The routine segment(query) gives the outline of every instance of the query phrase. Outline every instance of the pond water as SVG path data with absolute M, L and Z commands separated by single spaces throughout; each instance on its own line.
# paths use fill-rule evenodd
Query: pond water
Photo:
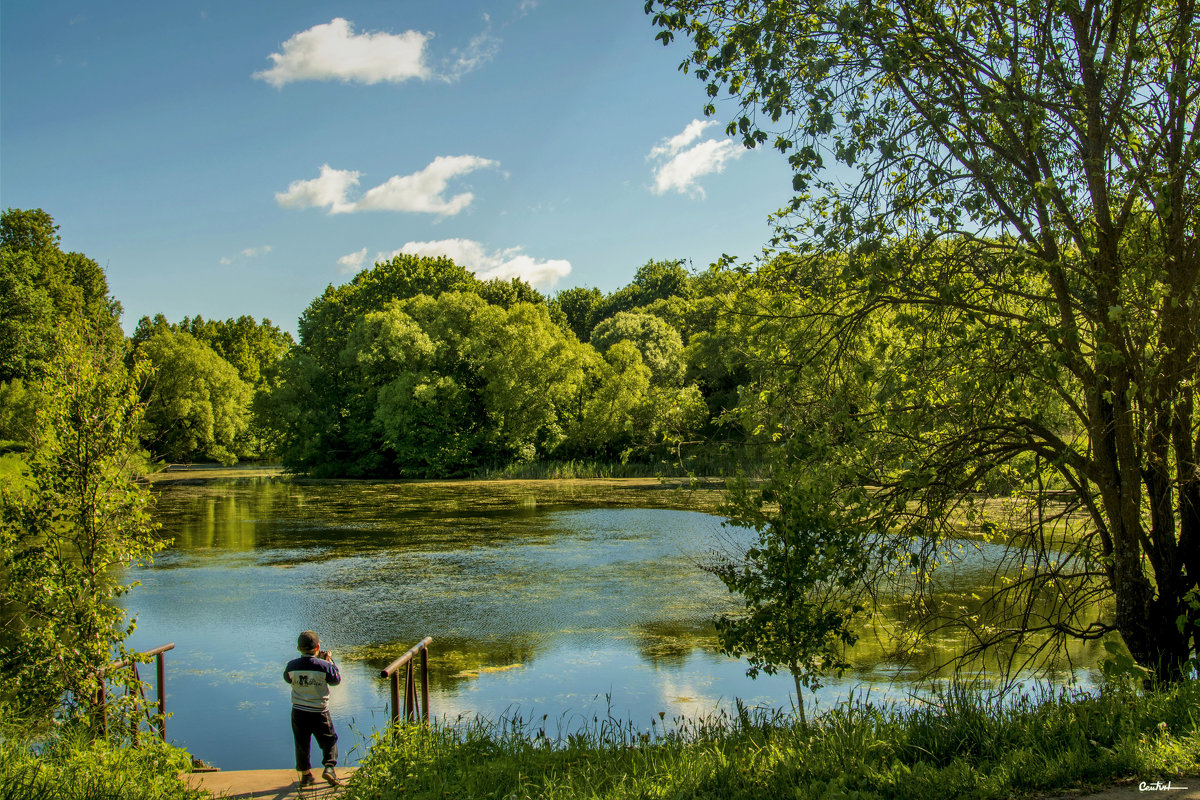
M 387 724 L 388 689 L 378 670 L 424 637 L 431 636 L 431 706 L 434 716 L 507 715 L 537 721 L 552 738 L 610 715 L 650 731 L 652 721 L 732 710 L 735 704 L 790 710 L 793 702 L 791 677 L 746 677 L 746 663 L 720 655 L 710 619 L 733 602 L 721 584 L 696 566 L 710 550 L 737 547 L 747 534 L 721 526 L 721 518 L 700 510 L 714 507 L 714 495 L 618 482 L 357 483 L 261 480 L 161 487 L 157 515 L 173 545 L 130 577 L 141 582 L 124 600 L 139 622 L 130 646 L 142 650 L 173 641 L 177 648 L 167 653 L 168 735 L 195 755 L 225 770 L 291 766 L 289 689 L 280 677 L 300 630 L 316 629 L 341 666 L 344 684 L 332 690 L 330 706 L 341 740 L 341 764 L 355 764 L 373 731 Z M 868 687 L 873 700 L 905 700 L 922 665 L 896 663 L 864 641 L 858 669 L 827 684 L 814 698 L 824 708 Z M 1095 654 L 1075 653 L 1076 678 L 1086 683 Z

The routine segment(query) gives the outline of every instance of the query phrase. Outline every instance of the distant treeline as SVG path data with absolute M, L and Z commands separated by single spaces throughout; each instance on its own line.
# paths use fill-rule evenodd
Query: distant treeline
M 693 275 L 680 260 L 646 262 L 628 285 L 608 295 L 594 288 L 569 288 L 548 298 L 520 279 L 482 281 L 450 259 L 399 255 L 314 298 L 299 320 L 299 342 L 268 320 L 142 317 L 127 340 L 119 332 L 120 305 L 109 297 L 103 270 L 87 256 L 60 251 L 55 223 L 44 211 L 6 211 L 0 321 L 0 439 L 19 444 L 33 412 L 39 373 L 55 346 L 56 331 L 75 315 L 97 320 L 109 347 L 124 347 L 126 365 L 143 358 L 155 367 L 142 395 L 147 405 L 144 445 L 155 459 L 174 461 L 276 459 L 290 469 L 319 476 L 424 477 L 461 476 L 535 461 L 582 460 L 686 464 L 696 454 L 747 440 L 734 410 L 749 372 L 737 331 L 745 317 L 729 313 L 740 275 L 717 267 Z

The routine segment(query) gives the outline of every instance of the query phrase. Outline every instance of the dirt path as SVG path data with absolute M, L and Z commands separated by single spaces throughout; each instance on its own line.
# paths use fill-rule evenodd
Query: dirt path
M 192 773 L 182 776 L 190 785 L 207 791 L 213 796 L 240 800 L 252 798 L 264 800 L 289 800 L 293 798 L 310 800 L 334 798 L 341 794 L 342 788 L 328 785 L 320 776 L 318 771 L 313 771 L 318 783 L 299 792 L 297 781 L 298 773 L 290 769 L 269 769 L 265 770 L 241 770 Z M 348 778 L 356 768 L 349 767 L 338 769 L 339 777 Z

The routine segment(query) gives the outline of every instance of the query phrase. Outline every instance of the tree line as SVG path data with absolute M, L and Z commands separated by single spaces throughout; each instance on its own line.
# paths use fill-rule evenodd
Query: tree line
M 709 324 L 713 307 L 728 301 L 738 279 L 717 269 L 691 275 L 681 261 L 650 261 L 638 269 L 630 284 L 608 295 L 593 288 L 571 288 L 548 298 L 520 279 L 483 281 L 449 259 L 398 255 L 315 297 L 299 320 L 299 342 L 268 320 L 141 317 L 128 340 L 119 335 L 119 304 L 108 297 L 102 269 L 87 257 L 59 252 L 53 220 L 44 212 L 9 210 L 4 219 L 23 233 L 6 240 L 6 271 L 0 299 L 10 309 L 0 343 L 6 349 L 0 394 L 0 441 L 25 442 L 37 396 L 37 381 L 54 347 L 56 331 L 78 294 L 81 312 L 103 320 L 111 348 L 123 349 L 126 369 L 142 359 L 153 368 L 140 396 L 146 406 L 141 439 L 152 460 L 162 461 L 277 459 L 290 469 L 320 477 L 449 477 L 540 460 L 655 461 L 682 457 L 682 442 L 745 440 L 730 416 L 746 369 L 736 361 L 736 341 L 716 342 L 722 333 Z

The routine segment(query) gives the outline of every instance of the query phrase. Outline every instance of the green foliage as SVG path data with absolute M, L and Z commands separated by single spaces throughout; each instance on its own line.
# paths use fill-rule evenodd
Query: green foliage
M 156 452 L 173 459 L 180 457 L 187 460 L 210 458 L 228 462 L 232 459 L 261 457 L 273 447 L 261 417 L 271 391 L 278 389 L 280 361 L 295 347 L 291 335 L 264 318 L 261 323 L 248 316 L 222 321 L 186 317 L 177 324 L 170 324 L 161 313 L 152 318 L 141 317 L 130 339 L 131 353 L 137 352 L 160 334 L 182 334 L 192 337 L 201 347 L 156 347 L 163 357 L 183 361 L 164 371 L 173 373 L 193 362 L 202 362 L 203 373 L 195 375 L 188 388 L 176 382 L 174 401 L 164 401 L 159 414 L 151 414 L 152 421 L 165 426 L 154 431 L 147 437 L 157 442 Z M 237 371 L 238 377 L 254 396 L 247 401 L 238 385 L 230 381 L 226 370 L 201 350 L 208 348 Z M 203 433 L 191 436 L 192 444 L 181 440 L 190 438 L 179 431 L 180 426 L 197 426 Z M 197 395 L 209 394 L 208 398 L 182 401 L 178 394 L 182 391 Z M 233 386 L 233 396 L 214 398 L 213 391 L 221 392 L 221 386 Z M 211 419 L 213 424 L 196 420 L 181 424 L 181 418 L 189 415 Z
M 953 552 L 946 542 L 964 532 L 991 535 L 976 493 L 1001 490 L 1018 502 L 1006 524 L 1012 582 L 982 601 L 986 611 L 939 622 L 971 626 L 983 648 L 1017 643 L 1045 649 L 1118 630 L 1134 659 L 1164 681 L 1178 679 L 1200 647 L 1200 624 L 1183 599 L 1200 583 L 1200 472 L 1197 468 L 1196 376 L 1200 368 L 1200 262 L 1196 261 L 1200 152 L 1188 142 L 1200 78 L 1200 25 L 1194 5 L 1160 0 L 1141 5 L 992 3 L 652 0 L 646 4 L 664 44 L 685 35 L 692 45 L 681 66 L 704 82 L 711 98 L 731 94 L 736 111 L 727 128 L 750 148 L 770 144 L 788 155 L 796 195 L 776 218 L 775 244 L 788 252 L 759 269 L 760 291 L 781 301 L 775 320 L 788 331 L 775 356 L 779 370 L 745 392 L 746 408 L 764 412 L 755 427 L 780 442 L 851 407 L 853 438 L 836 454 L 847 465 L 837 496 L 866 488 L 873 518 L 890 535 L 872 563 L 874 575 L 895 574 L 911 561 L 910 596 Z M 782 454 L 778 470 L 801 482 L 831 454 L 801 448 Z M 842 391 L 824 392 L 825 385 L 855 387 L 850 407 Z
M 559 292 L 550 303 L 561 310 L 569 327 L 581 342 L 588 342 L 592 328 L 595 324 L 595 310 L 603 299 L 603 293 L 597 288 L 574 287 Z
M 261 323 L 249 316 L 225 320 L 205 320 L 199 316 L 192 318 L 185 317 L 176 325 L 170 325 L 160 313 L 152 320 L 146 317 L 140 319 L 130 340 L 135 349 L 155 334 L 169 331 L 187 333 L 197 341 L 209 347 L 236 369 L 242 381 L 255 389 L 261 389 L 266 384 L 269 374 L 278 362 L 294 345 L 291 335 L 264 318 Z
M 189 788 L 178 776 L 191 768 L 190 756 L 179 748 L 148 738 L 135 748 L 91 738 L 86 730 L 76 726 L 68 726 L 40 739 L 28 739 L 27 733 L 14 730 L 0 735 L 0 800 L 202 800 L 208 796 L 204 791 Z
M 102 347 L 117 347 L 122 337 L 118 326 L 119 306 L 108 295 L 108 287 L 103 271 L 96 262 L 79 253 L 64 253 L 59 247 L 58 227 L 48 213 L 38 209 L 25 211 L 9 208 L 0 215 L 0 382 L 39 377 L 44 364 L 53 355 L 59 335 L 65 330 L 87 326 Z
M 659 317 L 641 313 L 620 312 L 595 326 L 592 332 L 591 344 L 603 354 L 616 342 L 627 341 L 636 346 L 644 362 L 651 372 L 651 381 L 655 386 L 677 388 L 681 385 L 685 368 L 682 356 L 683 346 L 679 333 Z
M 450 260 L 404 256 L 360 274 L 350 285 L 330 289 L 312 304 L 301 324 L 301 344 L 281 362 L 277 386 L 256 404 L 288 467 L 318 475 L 427 477 L 471 474 L 549 458 L 624 460 L 636 451 L 644 454 L 686 434 L 706 421 L 706 408 L 695 388 L 681 388 L 682 348 L 678 333 L 657 316 L 627 315 L 605 325 L 630 341 L 603 340 L 605 356 L 570 333 L 582 333 L 599 292 L 567 291 L 550 304 L 521 281 L 477 281 Z M 686 278 L 678 264 L 652 269 L 642 269 L 646 295 L 685 290 Z
M 756 496 L 756 509 L 749 514 L 744 481 L 731 495 L 732 505 L 743 512 L 730 522 L 750 525 L 759 531 L 759 543 L 744 554 L 719 555 L 705 567 L 744 601 L 741 611 L 721 615 L 715 623 L 723 652 L 747 659 L 751 677 L 762 671 L 773 675 L 780 666 L 787 669 L 795 680 L 798 701 L 803 708 L 802 686 L 818 689 L 823 673 L 839 674 L 850 666 L 843 651 L 857 640 L 868 551 L 873 541 L 837 501 L 833 481 L 780 482 L 772 480 Z M 764 502 L 773 504 L 765 510 L 758 504 Z
M 1195 712 L 1200 695 L 1194 682 L 1132 702 L 1121 696 L 1065 695 L 998 702 L 972 692 L 952 690 L 931 704 L 915 708 L 881 708 L 856 699 L 807 724 L 746 712 L 700 721 L 673 719 L 670 733 L 653 723 L 649 732 L 640 732 L 631 724 L 597 716 L 580 731 L 554 733 L 544 719 L 530 725 L 518 719 L 397 727 L 377 737 L 345 794 L 348 799 L 539 797 L 554 800 L 581 798 L 727 798 L 731 800 L 784 797 L 813 800 L 854 797 L 870 800 L 929 800 L 946 797 L 1004 800 L 1016 796 L 1072 790 L 1130 777 L 1148 781 L 1178 779 L 1200 768 L 1200 725 Z
M 63 337 L 56 355 L 46 364 L 42 398 L 37 410 L 24 479 L 4 486 L 0 516 L 0 607 L 3 611 L 0 662 L 5 677 L 2 699 L 22 718 L 45 718 L 57 712 L 61 702 L 70 716 L 88 713 L 99 685 L 98 670 L 106 666 L 132 627 L 114 600 L 130 588 L 119 583 L 119 567 L 147 559 L 162 546 L 149 513 L 149 490 L 132 482 L 143 408 L 138 398 L 139 386 L 148 376 L 148 365 L 138 361 L 129 373 L 117 353 L 96 348 L 94 343 L 78 335 Z
M 237 462 L 241 440 L 249 425 L 251 389 L 239 376 L 235 368 L 212 349 L 187 333 L 164 331 L 153 335 L 139 347 L 138 355 L 147 359 L 155 370 L 155 377 L 148 388 L 145 420 L 147 428 L 146 437 L 152 452 L 173 461 L 208 459 L 229 463 Z

